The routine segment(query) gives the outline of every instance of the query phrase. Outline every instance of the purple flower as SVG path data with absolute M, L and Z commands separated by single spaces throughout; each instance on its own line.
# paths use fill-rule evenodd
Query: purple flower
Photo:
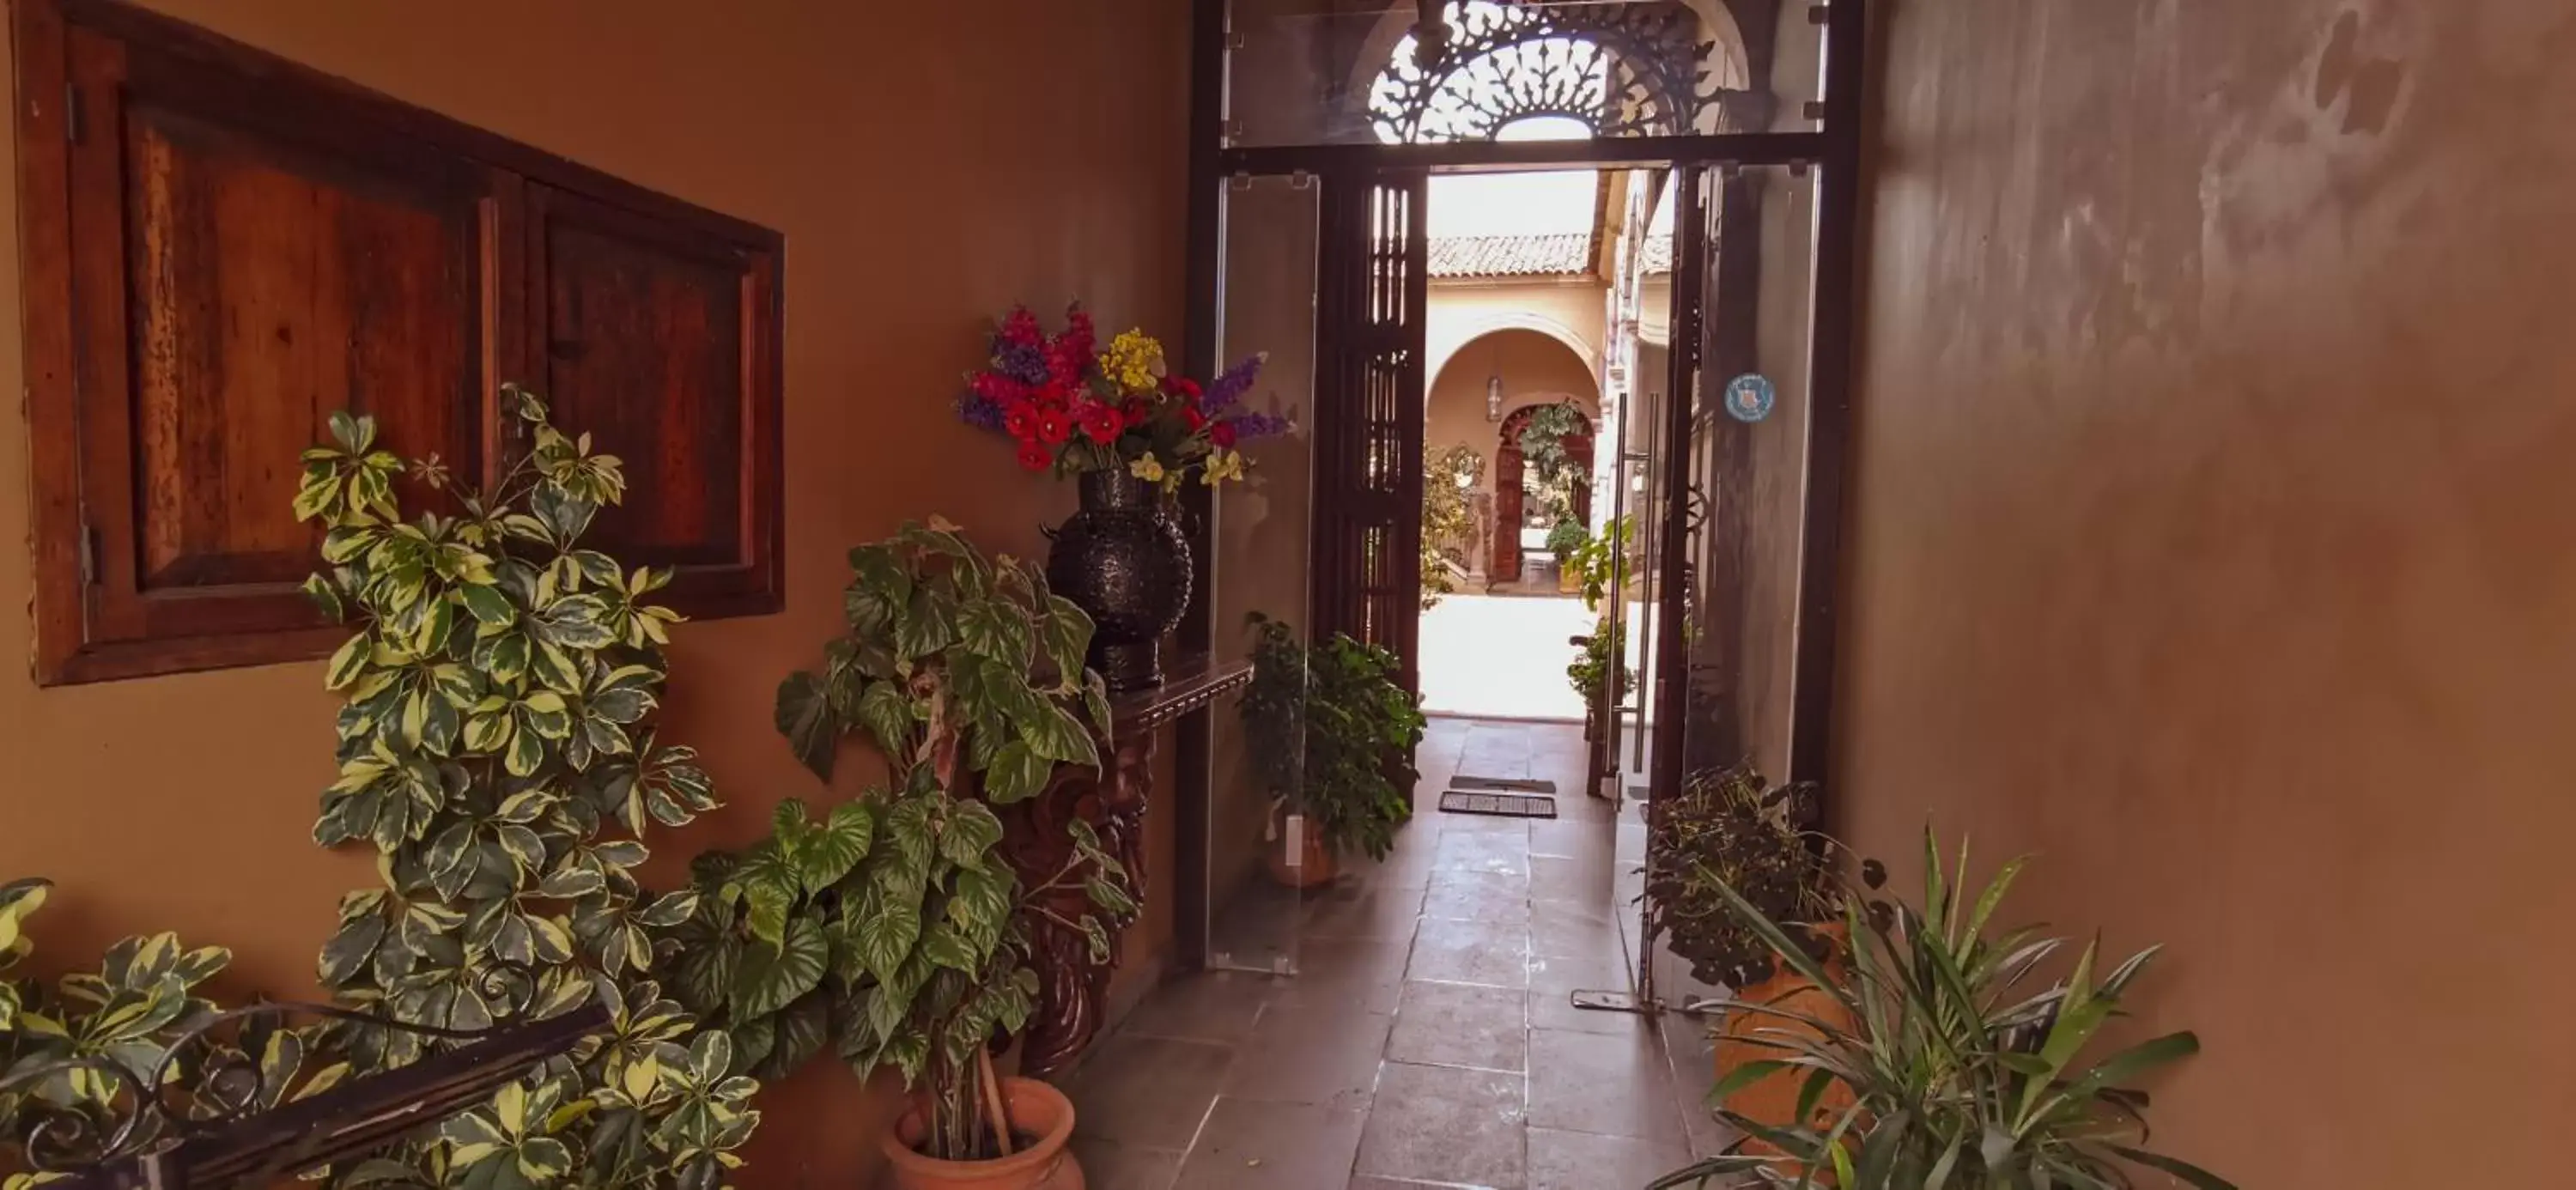
M 1254 383 L 1266 359 L 1266 353 L 1258 353 L 1235 364 L 1216 377 L 1209 385 L 1204 397 L 1203 410 L 1212 415 L 1221 413 L 1238 405 Z
M 1286 434 L 1294 429 L 1293 419 L 1285 415 L 1254 412 L 1245 412 L 1223 419 L 1225 423 L 1231 426 L 1237 441 L 1247 441 Z
M 999 403 L 971 389 L 956 399 L 955 405 L 959 419 L 966 424 L 999 433 L 1003 429 L 1004 415 Z
M 995 370 L 1024 384 L 1037 385 L 1045 383 L 1049 378 L 1049 367 L 1045 349 L 1039 345 L 996 338 L 992 360 Z

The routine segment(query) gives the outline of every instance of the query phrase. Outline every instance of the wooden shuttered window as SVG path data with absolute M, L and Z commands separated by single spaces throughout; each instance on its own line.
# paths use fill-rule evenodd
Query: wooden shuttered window
M 779 236 L 644 190 L 148 13 L 94 0 L 21 0 L 15 3 L 23 289 L 34 516 L 38 681 L 77 682 L 321 656 L 342 637 L 296 591 L 316 563 L 317 532 L 290 513 L 301 449 L 325 437 L 324 418 L 341 407 L 376 415 L 386 445 L 406 455 L 438 454 L 458 476 L 486 483 L 522 444 L 496 404 L 499 384 L 516 379 L 547 394 L 567 430 L 586 430 L 630 467 L 630 504 L 601 517 L 593 540 L 630 562 L 679 567 L 670 602 L 692 616 L 757 614 L 779 606 Z

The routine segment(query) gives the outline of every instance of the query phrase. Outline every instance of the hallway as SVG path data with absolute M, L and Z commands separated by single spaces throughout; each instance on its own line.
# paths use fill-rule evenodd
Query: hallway
M 1576 726 L 1434 719 L 1422 750 L 1417 814 L 1384 864 L 1355 863 L 1333 886 L 1281 899 L 1282 918 L 1294 916 L 1298 976 L 1213 971 L 1165 985 L 1098 1046 L 1067 1086 L 1078 1107 L 1077 1151 L 1098 1190 L 1406 1190 L 1424 1187 L 1485 1187 L 1494 1190 L 1630 1190 L 1723 1142 L 1696 1104 L 1711 1080 L 1707 1044 L 1695 1024 L 1673 1017 L 1659 1031 L 1637 1016 L 1572 1009 L 1567 996 L 1574 989 L 1625 988 L 1635 877 L 1617 878 L 1619 840 L 1608 803 L 1582 795 L 1582 737 Z M 1438 813 L 1437 794 L 1459 773 L 1556 781 L 1560 820 L 1523 820 Z

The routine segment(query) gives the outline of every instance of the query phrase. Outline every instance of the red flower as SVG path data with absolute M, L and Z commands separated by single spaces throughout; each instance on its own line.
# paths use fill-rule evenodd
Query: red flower
M 1030 393 L 1027 385 L 997 372 L 985 371 L 972 377 L 971 386 L 977 394 L 1007 407 L 1014 400 L 1025 400 Z
M 1006 406 L 1003 416 L 1003 429 L 1013 437 L 1025 441 L 1032 437 L 1036 428 L 1036 414 L 1026 400 Z
M 1033 314 L 1024 305 L 1013 309 L 1000 328 L 1000 336 L 1006 341 L 1025 345 L 1035 346 L 1043 344 L 1043 335 Z
M 1105 405 L 1093 405 L 1080 415 L 1080 424 L 1084 433 L 1095 442 L 1104 445 L 1114 442 L 1125 429 L 1125 419 L 1118 410 Z
M 1023 441 L 1018 449 L 1017 456 L 1019 462 L 1026 469 L 1032 471 L 1041 471 L 1046 469 L 1053 463 L 1053 455 L 1047 448 L 1033 441 Z
M 1203 395 L 1201 387 L 1197 382 L 1184 377 L 1173 377 L 1166 380 L 1167 390 L 1181 397 L 1190 404 L 1195 405 L 1201 401 Z
M 1221 449 L 1230 449 L 1235 446 L 1237 439 L 1236 429 L 1232 421 L 1221 421 L 1214 424 L 1210 431 L 1211 443 Z
M 1182 417 L 1186 427 L 1189 432 L 1195 433 L 1206 425 L 1208 420 L 1205 414 L 1196 407 L 1184 405 L 1181 410 Z
M 1060 445 L 1070 437 L 1072 427 L 1069 418 L 1059 410 L 1049 409 L 1038 413 L 1036 421 L 1037 440 L 1050 447 Z
M 1122 416 L 1130 424 L 1141 424 L 1149 420 L 1150 410 L 1148 403 L 1142 398 L 1129 398 L 1121 407 Z

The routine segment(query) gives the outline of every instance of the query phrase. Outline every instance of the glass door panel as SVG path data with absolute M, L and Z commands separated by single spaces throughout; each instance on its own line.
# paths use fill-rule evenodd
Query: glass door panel
M 1293 652 L 1308 642 L 1313 575 L 1308 552 L 1314 511 L 1314 410 L 1317 373 L 1316 292 L 1321 187 L 1311 176 L 1235 178 L 1226 185 L 1219 343 L 1226 364 L 1266 352 L 1258 380 L 1243 399 L 1257 409 L 1290 414 L 1296 425 L 1287 435 L 1254 444 L 1249 481 L 1218 489 L 1212 528 L 1214 587 L 1209 593 L 1213 651 L 1220 660 L 1253 659 L 1261 635 L 1253 616 L 1282 625 Z M 1221 706 L 1214 717 L 1214 765 L 1209 820 L 1209 962 L 1214 967 L 1289 972 L 1297 966 L 1300 914 L 1295 884 L 1315 878 L 1304 836 L 1302 683 L 1288 666 L 1257 675 L 1258 695 L 1250 722 L 1239 706 Z

